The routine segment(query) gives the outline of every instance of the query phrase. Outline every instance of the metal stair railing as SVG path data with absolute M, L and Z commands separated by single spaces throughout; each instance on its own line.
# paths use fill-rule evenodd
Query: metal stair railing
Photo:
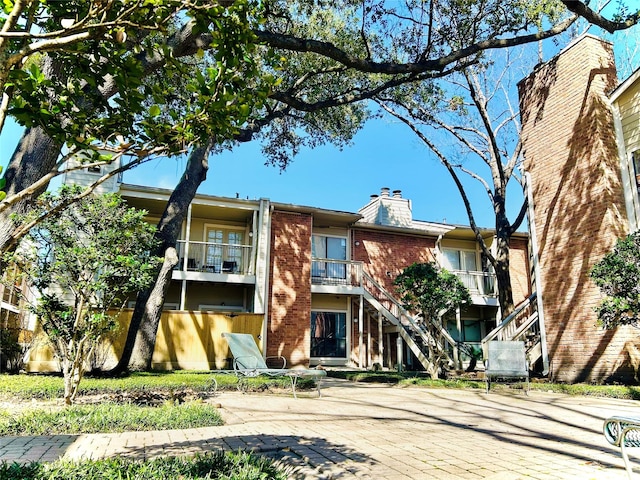
M 423 345 L 434 344 L 437 350 L 444 353 L 447 360 L 451 361 L 448 347 L 443 345 L 426 330 L 416 320 L 402 305 L 398 300 L 375 280 L 365 272 L 363 272 L 362 279 L 366 299 L 388 319 L 394 324 L 402 327 L 400 333 L 402 337 L 425 368 L 430 369 L 433 365 L 421 347 L 411 334 L 415 334 Z M 444 339 L 453 349 L 457 348 L 457 343 L 443 327 L 432 320 L 432 324 L 436 327 Z

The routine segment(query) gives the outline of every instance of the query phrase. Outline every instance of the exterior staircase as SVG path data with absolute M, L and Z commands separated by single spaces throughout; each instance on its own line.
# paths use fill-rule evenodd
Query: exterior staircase
M 364 299 L 370 308 L 383 315 L 386 320 L 393 325 L 399 327 L 398 332 L 422 366 L 429 372 L 436 367 L 428 354 L 427 345 L 431 345 L 441 352 L 447 362 L 451 362 L 450 352 L 457 347 L 456 342 L 445 329 L 439 329 L 438 334 L 442 340 L 433 337 L 422 325 L 422 320 L 415 317 L 408 312 L 395 297 L 365 272 L 363 272 Z
M 461 351 L 465 351 L 465 344 L 456 341 L 441 325 L 435 323 L 437 339 L 424 327 L 423 320 L 407 311 L 395 297 L 365 272 L 362 272 L 363 296 L 367 309 L 379 313 L 391 324 L 398 327 L 399 334 L 419 362 L 428 372 L 437 367 L 429 357 L 427 345 L 430 345 L 442 353 L 441 359 L 459 369 L 463 366 L 457 360 Z M 544 334 L 541 328 L 535 292 L 515 308 L 513 312 L 508 316 L 482 340 L 483 353 L 486 359 L 487 344 L 491 341 L 500 341 L 517 340 L 525 342 L 529 364 L 544 375 L 548 372 L 548 359 Z
M 482 340 L 483 353 L 486 359 L 487 347 L 488 342 L 493 341 L 524 341 L 530 368 L 538 371 L 544 375 L 548 374 L 549 368 L 549 363 L 544 332 L 544 328 L 541 328 L 540 314 L 538 310 L 537 295 L 535 292 L 518 305 L 511 314 L 506 317 L 503 321 Z

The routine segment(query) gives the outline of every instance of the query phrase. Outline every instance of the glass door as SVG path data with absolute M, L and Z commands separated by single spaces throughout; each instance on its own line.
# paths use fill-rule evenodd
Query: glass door
M 346 312 L 312 312 L 311 317 L 311 357 L 320 358 L 346 358 L 347 354 L 347 343 Z

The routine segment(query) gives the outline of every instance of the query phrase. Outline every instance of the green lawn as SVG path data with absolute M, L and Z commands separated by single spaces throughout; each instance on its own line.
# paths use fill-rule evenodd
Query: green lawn
M 80 396 L 86 395 L 132 393 L 159 391 L 167 393 L 183 390 L 206 394 L 213 393 L 215 387 L 214 378 L 217 383 L 218 390 L 233 389 L 238 388 L 238 380 L 235 375 L 227 374 L 215 374 L 208 372 L 177 371 L 173 372 L 141 372 L 122 377 L 114 378 L 84 377 L 80 385 L 79 392 Z M 62 397 L 64 390 L 62 377 L 56 375 L 28 374 L 12 375 L 0 374 L 0 398 L 9 397 L 24 399 L 53 399 Z M 290 388 L 290 382 L 288 378 L 269 377 L 243 378 L 244 387 L 249 389 L 262 390 L 269 388 Z M 298 383 L 298 389 L 313 388 L 312 381 L 301 379 Z
M 38 435 L 61 434 L 98 433 L 134 431 L 180 429 L 222 425 L 222 419 L 216 407 L 198 402 L 190 402 L 176 405 L 170 402 L 157 406 L 143 406 L 127 403 L 100 402 L 95 404 L 75 405 L 64 408 L 34 408 L 15 413 L 0 410 L 0 435 Z
M 328 374 L 333 377 L 347 379 L 351 381 L 396 384 L 400 386 L 411 386 L 427 388 L 454 388 L 485 389 L 485 384 L 483 380 L 459 378 L 450 380 L 433 380 L 422 372 L 371 372 L 349 371 L 329 371 Z M 605 397 L 611 398 L 640 400 L 640 386 L 576 384 L 566 384 L 554 383 L 532 379 L 531 384 L 531 390 L 577 395 Z M 511 388 L 508 384 L 492 383 L 492 389 Z
M 160 458 L 144 461 L 137 461 L 118 458 L 95 461 L 70 462 L 60 461 L 45 464 L 35 463 L 25 465 L 0 463 L 0 480 L 113 480 L 117 479 L 140 480 L 175 479 L 185 480 L 206 479 L 247 480 L 284 480 L 288 478 L 283 469 L 264 457 L 240 452 L 229 452 L 198 455 L 194 457 Z

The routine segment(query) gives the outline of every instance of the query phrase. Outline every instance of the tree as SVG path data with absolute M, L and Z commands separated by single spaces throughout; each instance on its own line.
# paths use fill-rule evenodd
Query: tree
M 28 236 L 31 247 L 25 246 L 13 259 L 23 264 L 23 269 L 40 296 L 32 307 L 61 365 L 65 386 L 64 399 L 66 404 L 71 404 L 75 398 L 89 358 L 103 336 L 114 329 L 119 311 L 126 306 L 127 299 L 152 281 L 155 267 L 159 260 L 151 255 L 154 244 L 154 228 L 144 221 L 145 212 L 128 207 L 116 193 L 99 196 L 89 196 L 48 217 L 32 230 Z M 67 197 L 75 195 L 77 188 L 63 187 L 58 195 L 44 194 L 39 201 L 39 208 L 50 210 Z
M 394 96 L 380 97 L 377 102 L 383 109 L 408 126 L 447 170 L 454 182 L 465 207 L 471 227 L 483 256 L 496 274 L 499 304 L 504 317 L 514 309 L 510 270 L 509 246 L 511 237 L 525 219 L 527 205 L 526 200 L 521 200 L 517 215 L 510 222 L 507 211 L 510 182 L 515 179 L 519 184 L 523 182 L 517 175 L 521 148 L 519 136 L 518 112 L 510 102 L 509 93 L 514 73 L 514 63 L 509 56 L 514 52 L 505 51 L 504 60 L 502 56 L 492 55 L 487 60 L 487 65 L 473 65 L 447 79 L 438 86 L 426 85 L 415 85 L 401 90 Z M 470 187 L 463 182 L 462 174 L 479 183 L 486 194 L 495 219 L 495 246 L 489 246 L 474 218 L 474 207 L 467 192 Z M 519 58 L 520 67 L 524 59 Z
M 465 305 L 471 304 L 471 298 L 468 290 L 456 275 L 432 263 L 415 263 L 404 269 L 393 281 L 404 307 L 411 312 L 418 312 L 422 317 L 421 325 L 431 340 L 427 346 L 432 368 L 429 373 L 435 380 L 443 368 L 443 364 L 447 354 L 443 347 L 444 341 L 442 332 L 444 328 L 442 320 L 443 316 Z
M 640 232 L 634 232 L 626 237 L 618 240 L 612 251 L 605 255 L 592 269 L 590 275 L 605 297 L 595 309 L 597 313 L 599 322 L 605 329 L 611 329 L 625 325 L 638 326 L 640 322 Z
M 108 163 L 126 152 L 130 159 L 110 175 L 131 167 L 153 154 L 176 155 L 212 138 L 225 139 L 236 134 L 255 108 L 260 109 L 272 85 L 273 75 L 257 71 L 257 64 L 268 66 L 270 57 L 259 59 L 252 53 L 255 48 L 250 19 L 254 14 L 244 1 L 230 6 L 216 1 L 197 1 L 153 0 L 155 1 L 107 2 L 118 12 L 97 12 L 86 2 L 32 2 L 34 8 L 42 6 L 36 18 L 46 17 L 38 26 L 46 33 L 34 34 L 23 30 L 34 12 L 22 9 L 24 16 L 18 23 L 6 21 L 1 35 L 9 51 L 20 51 L 21 45 L 36 43 L 41 36 L 57 38 L 59 25 L 69 17 L 80 18 L 78 28 L 89 28 L 91 36 L 36 54 L 30 48 L 26 63 L 9 64 L 11 72 L 3 93 L 8 113 L 27 128 L 6 170 L 4 190 L 7 196 L 0 206 L 0 251 L 12 250 L 25 232 L 13 219 L 28 212 L 34 200 L 53 177 L 69 170 L 66 160 L 77 151 L 83 151 L 84 163 L 71 168 L 80 168 Z M 152 82 L 150 74 L 161 69 L 165 79 L 182 79 L 175 91 L 171 82 Z M 204 43 L 193 38 L 206 32 L 207 52 L 202 49 Z M 118 15 L 117 30 L 112 24 L 111 14 Z M 98 24 L 97 31 L 86 26 Z
M 210 21 L 180 21 L 187 17 L 176 14 L 176 33 L 138 38 L 135 29 L 123 29 L 128 40 L 123 45 L 123 58 L 141 60 L 143 74 L 162 71 L 165 78 L 170 78 L 163 66 L 172 59 L 180 59 L 211 51 L 216 55 L 234 52 L 224 57 L 234 69 L 248 60 L 250 68 L 256 58 L 271 58 L 269 53 L 278 53 L 282 62 L 265 62 L 263 72 L 279 77 L 275 82 L 257 82 L 271 86 L 267 102 L 239 103 L 239 112 L 248 115 L 242 124 L 243 115 L 230 119 L 236 134 L 229 136 L 216 130 L 218 123 L 194 136 L 187 136 L 179 129 L 156 137 L 165 140 L 178 132 L 178 139 L 187 138 L 198 152 L 208 151 L 207 144 L 222 145 L 225 139 L 247 141 L 262 135 L 268 160 L 284 167 L 302 145 L 314 146 L 328 138 L 342 141 L 340 134 L 352 135 L 365 116 L 361 108 L 341 108 L 367 99 L 388 88 L 410 82 L 442 77 L 478 61 L 477 55 L 483 51 L 550 38 L 565 30 L 575 21 L 576 15 L 567 15 L 557 22 L 549 22 L 549 28 L 530 33 L 530 27 L 549 17 L 549 11 L 561 4 L 553 0 L 539 2 L 533 8 L 518 0 L 506 2 L 472 2 L 453 0 L 442 2 L 367 2 L 355 1 L 323 3 L 319 10 L 314 0 L 295 2 L 260 2 L 258 10 L 243 8 L 244 2 L 220 2 L 224 9 L 197 10 L 208 12 Z M 55 164 L 61 144 L 47 136 L 43 124 L 28 132 L 13 158 L 7 173 L 7 192 L 17 194 L 45 177 Z M 0 252 L 16 238 L 2 238 L 2 232 L 12 232 L 13 225 L 7 221 L 15 211 L 28 210 L 30 199 L 0 213 Z M 231 18 L 250 19 L 253 35 L 264 48 L 252 52 L 242 23 L 223 23 L 226 14 Z M 453 30 L 464 30 L 464 43 L 449 49 L 445 41 Z M 109 88 L 100 88 L 103 103 L 128 83 L 109 83 Z M 150 106 L 146 112 L 152 121 L 138 125 L 153 126 L 153 118 L 164 111 L 160 102 Z M 260 80 L 261 75 L 245 73 L 229 77 L 234 88 L 239 80 Z M 165 98 L 173 101 L 174 89 L 159 89 Z M 230 118 L 223 105 L 218 105 L 218 119 Z M 174 77 L 193 74 L 193 70 L 176 69 Z M 261 100 L 248 87 L 245 98 Z M 185 194 L 176 192 L 180 202 L 188 196 L 189 186 Z M 102 78 L 94 78 L 90 85 L 100 85 Z M 185 107 L 174 109 L 179 118 Z M 201 158 L 197 163 L 203 167 L 206 163 Z M 626 29 L 631 24 L 614 25 Z M 206 169 L 197 177 L 204 179 Z M 341 21 L 340 28 L 331 28 Z M 224 89 L 224 82 L 215 89 Z M 341 124 L 348 127 L 336 129 Z
M 367 72 L 371 65 L 354 67 L 339 62 L 346 59 L 338 52 L 347 52 L 364 57 L 370 54 L 368 40 L 358 41 L 364 30 L 364 26 L 345 22 L 343 18 L 355 18 L 357 12 L 337 18 L 329 12 L 322 10 L 305 11 L 302 7 L 297 10 L 288 2 L 285 7 L 273 3 L 266 15 L 266 21 L 255 34 L 270 45 L 282 47 L 277 53 L 287 60 L 279 73 L 280 84 L 269 96 L 263 117 L 256 117 L 235 137 L 235 141 L 262 140 L 267 160 L 284 168 L 303 145 L 314 146 L 329 140 L 336 142 L 348 141 L 368 115 L 359 102 L 396 85 L 418 80 L 422 76 L 413 74 L 386 77 L 378 75 L 363 75 L 359 68 Z M 203 155 L 205 148 L 198 148 L 190 155 L 185 174 L 171 197 L 159 226 L 165 258 L 165 263 L 154 287 L 140 294 L 133 316 L 132 324 L 121 360 L 115 371 L 144 369 L 149 367 L 164 294 L 169 284 L 171 268 L 177 259 L 174 252 L 180 224 L 188 206 L 186 199 L 193 198 L 198 185 L 193 185 L 193 178 L 203 181 L 206 176 L 207 162 Z M 453 70 L 429 71 L 436 64 L 427 62 L 414 68 L 426 72 L 424 79 L 448 75 Z M 303 42 L 299 39 L 324 37 L 325 43 Z M 372 17 L 381 10 L 370 9 L 366 14 Z M 394 34 L 399 38 L 407 36 L 406 31 Z M 307 22 L 296 21 L 302 13 Z M 410 21 L 407 29 L 416 28 L 416 24 Z M 458 57 L 454 55 L 449 60 L 452 65 Z M 372 25 L 370 21 L 366 27 L 373 31 Z M 550 32 L 545 32 L 539 38 L 544 38 Z M 287 49 L 300 50 L 295 54 Z M 336 32 L 330 37 L 327 32 Z

